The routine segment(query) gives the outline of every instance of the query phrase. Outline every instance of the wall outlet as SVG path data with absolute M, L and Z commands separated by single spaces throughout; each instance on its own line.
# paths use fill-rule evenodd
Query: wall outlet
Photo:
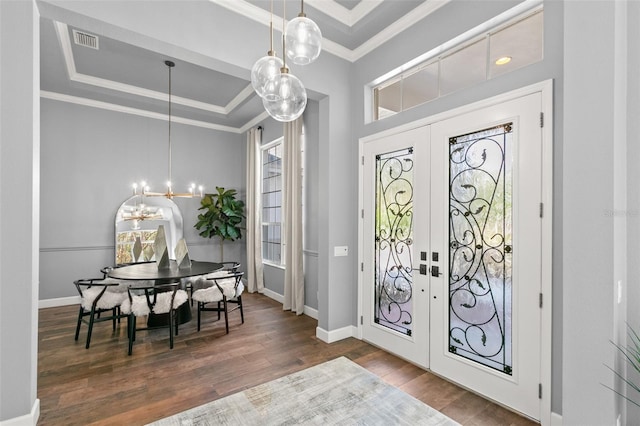
M 334 256 L 338 257 L 339 256 L 348 256 L 348 246 L 335 246 L 334 249 Z

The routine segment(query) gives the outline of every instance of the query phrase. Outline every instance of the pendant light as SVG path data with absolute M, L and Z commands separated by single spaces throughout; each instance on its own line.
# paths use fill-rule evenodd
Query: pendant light
M 283 64 L 280 74 L 270 79 L 267 84 L 269 89 L 274 95 L 272 100 L 263 97 L 263 106 L 270 116 L 278 121 L 285 122 L 289 122 L 294 120 L 300 116 L 305 110 L 307 102 L 307 95 L 303 84 L 297 77 L 290 73 L 286 65 L 286 57 L 283 57 Z M 283 34 L 283 51 L 286 50 L 285 36 L 287 35 Z M 283 29 L 285 26 L 284 24 L 286 11 L 283 5 Z
M 169 72 L 168 99 L 169 110 L 168 115 L 168 172 L 167 191 L 163 193 L 161 192 L 151 192 L 149 186 L 143 181 L 140 186 L 141 195 L 146 196 L 163 196 L 170 199 L 176 197 L 191 198 L 196 196 L 196 186 L 193 182 L 186 193 L 174 193 L 172 187 L 172 153 L 171 130 L 171 115 L 172 111 L 171 94 L 171 69 L 175 66 L 174 62 L 168 60 L 164 62 L 167 67 Z M 133 194 L 138 196 L 138 183 L 133 183 Z M 198 187 L 199 196 L 203 198 L 203 185 Z
M 271 100 L 276 100 L 277 96 L 274 91 L 272 86 L 265 89 L 265 85 L 273 78 L 280 73 L 280 70 L 283 66 L 283 61 L 275 55 L 273 47 L 273 0 L 271 0 L 270 38 L 270 49 L 267 53 L 267 55 L 259 59 L 253 66 L 251 73 L 251 80 L 252 86 L 257 94 L 261 97 Z
M 304 0 L 301 0 L 301 11 L 299 15 L 288 23 L 286 27 L 286 56 L 297 65 L 306 65 L 316 60 L 320 54 L 322 47 L 322 34 L 317 24 L 306 16 L 304 12 Z

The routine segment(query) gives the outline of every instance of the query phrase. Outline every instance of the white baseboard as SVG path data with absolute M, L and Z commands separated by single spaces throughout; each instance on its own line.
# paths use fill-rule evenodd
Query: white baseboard
M 562 417 L 561 415 L 553 412 L 551 412 L 551 426 L 562 426 L 563 422 Z
M 68 297 L 39 300 L 39 309 L 46 308 L 63 306 L 74 305 L 80 305 L 80 296 L 72 296 Z
M 40 400 L 36 399 L 33 405 L 30 413 L 22 416 L 2 421 L 0 421 L 0 426 L 36 426 L 40 413 Z
M 268 297 L 279 302 L 279 303 L 283 304 L 284 300 L 284 296 L 269 289 L 265 288 L 262 294 Z M 317 320 L 318 318 L 318 313 L 317 309 L 312 308 L 306 305 L 305 304 L 303 313 L 308 316 Z
M 316 337 L 326 343 L 331 343 L 351 337 L 355 337 L 357 334 L 357 327 L 351 326 L 347 326 L 334 330 L 328 331 L 323 329 L 319 327 L 316 328 Z
M 269 289 L 265 287 L 262 293 L 266 296 L 272 299 L 277 301 L 282 304 L 284 301 L 284 296 Z

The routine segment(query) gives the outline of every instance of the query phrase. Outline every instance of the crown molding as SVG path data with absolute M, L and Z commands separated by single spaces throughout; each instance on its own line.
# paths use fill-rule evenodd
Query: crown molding
M 166 121 L 170 120 L 168 114 L 159 113 L 141 109 L 94 100 L 65 94 L 41 90 L 40 93 L 41 98 L 48 99 L 90 107 L 133 115 Z M 248 124 L 260 118 L 257 122 L 262 121 L 262 115 L 267 113 L 266 112 L 251 120 L 241 128 L 227 126 L 190 119 L 172 115 L 171 122 L 214 130 L 239 134 L 243 133 Z
M 343 24 L 351 27 L 358 22 L 377 7 L 385 0 L 375 0 L 361 1 L 351 10 L 332 0 L 307 0 L 306 3 L 318 10 L 337 20 Z

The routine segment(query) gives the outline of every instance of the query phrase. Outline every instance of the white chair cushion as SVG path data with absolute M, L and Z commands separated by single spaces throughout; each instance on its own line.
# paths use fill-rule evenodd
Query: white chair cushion
M 206 277 L 207 279 L 222 278 L 227 276 L 234 273 L 232 272 L 234 271 L 224 270 L 219 270 L 207 275 Z
M 150 309 L 148 305 L 146 296 L 144 294 L 132 296 L 132 301 L 131 303 L 127 297 L 121 306 L 122 312 L 129 315 L 132 311 L 135 316 L 145 316 L 150 313 Z M 159 314 L 170 312 L 171 299 L 173 292 L 171 291 L 158 293 L 156 295 L 156 303 L 153 310 L 154 313 Z M 177 290 L 174 300 L 173 307 L 175 309 L 184 303 L 188 300 L 188 295 L 186 291 L 182 290 Z M 150 299 L 153 300 L 154 295 L 150 295 Z
M 216 285 L 211 286 L 206 288 L 199 289 L 194 292 L 192 296 L 192 299 L 198 302 L 208 303 L 222 301 L 223 297 L 222 293 Z M 213 283 L 213 280 L 208 282 Z
M 96 307 L 99 309 L 111 309 L 122 304 L 127 298 L 127 293 L 105 291 L 101 298 L 98 301 Z M 86 310 L 91 310 L 92 304 L 102 291 L 105 288 L 102 286 L 95 286 L 82 290 L 81 306 Z
M 236 288 L 236 278 L 227 278 L 229 279 L 217 280 L 218 284 L 222 290 L 224 295 L 227 299 L 232 299 L 238 296 L 242 293 L 244 289 L 244 285 L 241 281 L 238 283 L 238 287 Z

